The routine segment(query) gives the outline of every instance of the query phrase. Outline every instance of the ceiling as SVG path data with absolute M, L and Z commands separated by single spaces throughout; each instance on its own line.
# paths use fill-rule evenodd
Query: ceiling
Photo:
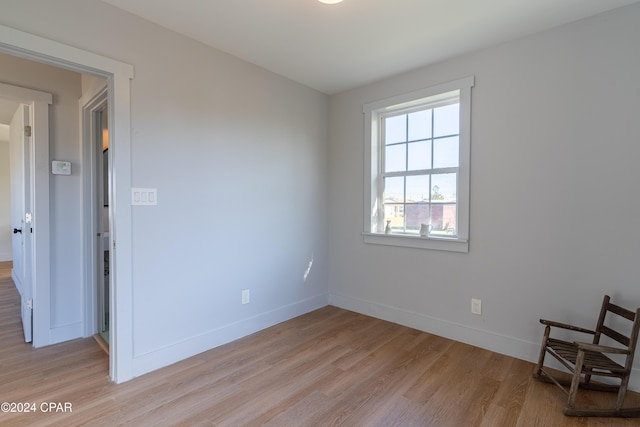
M 328 94 L 333 94 L 403 72 L 486 47 L 504 42 L 636 2 L 640 0 L 345 0 L 340 4 L 330 5 L 310 0 L 102 0 L 110 4 L 296 81 Z

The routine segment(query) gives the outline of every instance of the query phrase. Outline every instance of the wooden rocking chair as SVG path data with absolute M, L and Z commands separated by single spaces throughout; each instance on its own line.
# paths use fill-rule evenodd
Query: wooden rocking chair
M 568 396 L 568 403 L 563 414 L 570 416 L 630 417 L 640 417 L 640 408 L 623 408 L 624 401 L 632 369 L 634 355 L 640 327 L 640 307 L 634 312 L 610 303 L 610 296 L 605 296 L 595 330 L 590 330 L 579 327 L 541 319 L 541 323 L 546 325 L 538 363 L 534 372 L 534 378 L 557 384 Z M 575 408 L 578 388 L 618 392 L 615 408 L 605 409 Z M 592 335 L 593 339 L 591 343 L 579 341 L 571 342 L 550 338 L 551 327 L 555 327 Z M 550 354 L 571 372 L 573 378 L 564 380 L 555 377 L 543 366 L 546 353 Z M 628 337 L 604 324 L 606 319 L 610 326 L 613 315 L 632 322 L 631 331 Z M 599 383 L 590 381 L 592 376 L 611 377 L 620 379 L 620 385 Z M 614 347 L 599 344 L 602 334 L 623 345 Z M 614 358 L 620 359 L 620 364 L 607 356 L 615 354 Z

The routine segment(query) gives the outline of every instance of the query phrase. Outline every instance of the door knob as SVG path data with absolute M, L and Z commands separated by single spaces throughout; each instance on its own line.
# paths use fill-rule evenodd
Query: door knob
M 14 228 L 13 230 L 13 234 L 22 233 L 22 229 L 20 229 Z

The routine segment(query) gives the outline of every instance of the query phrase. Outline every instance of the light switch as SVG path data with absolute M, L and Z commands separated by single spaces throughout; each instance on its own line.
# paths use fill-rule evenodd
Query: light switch
M 132 205 L 147 205 L 145 206 L 153 205 L 157 205 L 157 189 L 153 188 L 132 188 Z

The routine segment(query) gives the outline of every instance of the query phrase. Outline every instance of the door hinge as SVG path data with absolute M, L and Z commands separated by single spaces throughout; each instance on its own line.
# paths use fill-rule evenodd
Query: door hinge
M 29 298 L 30 299 L 27 299 L 26 303 L 27 309 L 33 309 L 33 299 Z
M 24 126 L 24 133 L 26 137 L 31 137 L 32 135 L 32 127 L 28 125 L 26 126 Z

